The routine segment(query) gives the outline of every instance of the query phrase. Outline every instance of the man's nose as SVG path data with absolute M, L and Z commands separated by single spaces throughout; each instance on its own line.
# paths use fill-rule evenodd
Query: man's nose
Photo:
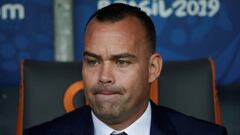
M 111 64 L 109 63 L 104 63 L 101 68 L 99 79 L 99 83 L 103 85 L 106 85 L 113 84 L 115 81 L 113 73 L 113 68 Z

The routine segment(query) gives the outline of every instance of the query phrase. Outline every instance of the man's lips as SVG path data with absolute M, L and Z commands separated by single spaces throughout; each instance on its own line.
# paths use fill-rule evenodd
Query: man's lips
M 102 91 L 97 91 L 94 95 L 96 99 L 96 102 L 100 102 L 99 103 L 103 101 L 108 101 L 106 102 L 110 101 L 111 101 L 111 102 L 119 99 L 120 93 L 121 92 L 112 91 L 100 90 Z
M 119 88 L 121 87 L 114 86 L 110 86 L 106 87 L 107 86 L 100 86 L 102 85 L 98 86 L 92 89 L 92 94 L 99 97 L 107 97 L 105 98 L 109 97 L 113 97 L 114 95 L 114 97 L 119 95 L 123 95 L 123 89 Z
M 113 91 L 101 91 L 94 93 L 97 95 L 110 95 L 121 94 L 119 92 Z
M 92 93 L 96 101 L 94 102 L 103 103 L 109 103 L 118 101 L 119 99 L 123 94 L 123 89 L 122 89 L 119 87 L 113 86 L 109 87 L 105 87 L 99 86 L 100 87 L 96 87 L 92 89 Z

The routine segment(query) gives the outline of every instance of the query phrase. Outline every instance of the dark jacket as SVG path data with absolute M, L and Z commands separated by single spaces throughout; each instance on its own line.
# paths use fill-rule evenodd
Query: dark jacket
M 151 103 L 152 110 L 152 114 L 151 127 L 150 135 L 227 135 L 226 129 L 224 127 L 190 117 L 178 112 L 168 108 L 155 105 L 155 104 Z M 31 128 L 24 131 L 24 135 L 94 135 L 94 129 L 91 114 L 91 110 L 89 106 L 84 106 L 74 111 L 64 115 L 51 121 Z

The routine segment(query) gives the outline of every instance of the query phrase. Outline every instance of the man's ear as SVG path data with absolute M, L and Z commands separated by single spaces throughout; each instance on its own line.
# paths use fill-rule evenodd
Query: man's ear
M 149 63 L 149 76 L 148 80 L 150 84 L 152 82 L 155 80 L 159 77 L 162 67 L 163 61 L 160 55 L 161 54 L 155 53 L 151 55 Z

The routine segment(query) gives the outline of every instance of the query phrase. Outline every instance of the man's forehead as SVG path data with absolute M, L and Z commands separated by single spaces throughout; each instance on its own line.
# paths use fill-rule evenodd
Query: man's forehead
M 101 54 L 103 52 L 99 52 L 102 51 L 108 52 L 112 53 L 113 52 L 117 54 L 126 53 L 135 53 L 135 54 L 143 49 L 145 50 L 148 48 L 146 48 L 148 43 L 147 42 L 145 33 L 144 29 L 141 25 L 136 18 L 132 17 L 130 18 L 126 18 L 117 22 L 99 22 L 98 20 L 94 20 L 90 22 L 87 29 L 86 30 L 84 42 L 85 50 L 90 51 L 91 51 L 97 54 Z M 116 54 L 111 54 L 114 55 Z
M 123 43 L 124 45 L 127 39 L 128 44 L 131 44 L 132 40 L 133 39 L 137 38 L 136 35 L 137 31 L 132 27 L 131 29 L 129 26 L 119 23 L 113 24 L 99 23 L 95 24 L 90 24 L 85 34 L 85 45 L 91 44 L 91 45 L 95 44 L 92 42 L 98 42 L 97 44 L 100 42 L 111 42 L 111 39 L 112 40 L 118 40 L 118 42 L 114 42 L 115 43 L 119 44 Z M 89 44 L 86 44 L 86 40 L 87 42 Z M 95 40 L 92 40 L 93 39 Z M 113 41 L 112 42 L 113 43 Z
M 85 32 L 97 29 L 99 30 L 103 30 L 108 28 L 115 29 L 113 28 L 118 28 L 119 30 L 119 27 L 115 27 L 115 26 L 119 26 L 119 25 L 123 26 L 121 27 L 124 31 L 124 29 L 128 30 L 129 28 L 134 29 L 134 28 L 137 29 L 144 29 L 144 27 L 139 19 L 133 16 L 127 16 L 122 19 L 117 21 L 112 22 L 111 20 L 101 21 L 100 21 L 95 18 L 92 19 L 89 23 L 86 28 L 86 31 Z
M 111 29 L 110 30 L 108 29 L 100 29 L 102 30 L 97 30 L 93 32 L 88 34 L 86 38 L 96 38 L 100 40 L 104 38 L 105 37 L 109 37 L 108 40 L 114 39 L 118 39 L 121 40 L 121 38 L 130 38 L 130 39 L 134 37 L 134 35 L 133 34 L 128 32 L 129 31 L 123 31 Z
M 114 46 L 125 47 L 129 45 L 134 45 L 136 41 L 142 40 L 145 38 L 143 38 L 140 30 L 136 30 L 136 28 L 130 27 L 123 24 L 117 25 L 119 24 L 106 25 L 108 24 L 101 25 L 101 24 L 99 25 L 93 25 L 90 27 L 89 28 L 85 34 L 85 46 L 96 47 L 101 44 L 101 45 L 103 44 L 106 46 L 111 47 L 108 45 Z

